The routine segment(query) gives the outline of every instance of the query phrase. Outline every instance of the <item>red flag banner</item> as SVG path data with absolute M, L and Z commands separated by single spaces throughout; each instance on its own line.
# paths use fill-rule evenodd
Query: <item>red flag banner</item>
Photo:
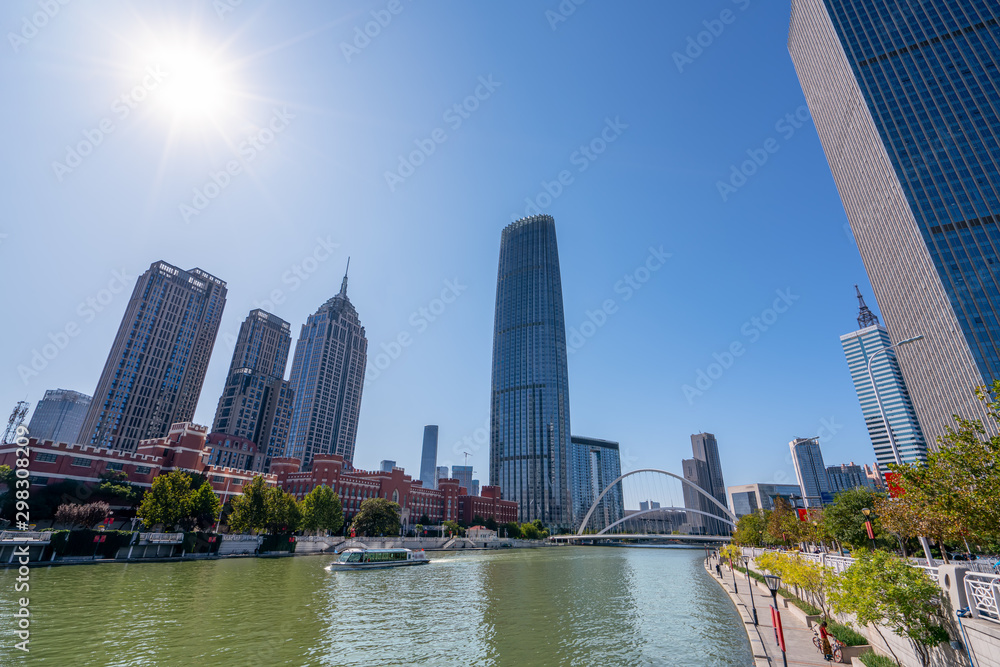
M 783 630 L 781 620 L 780 612 L 774 609 L 774 613 L 776 618 L 775 629 L 779 646 L 783 653 L 786 651 L 785 640 L 784 641 Z
M 808 509 L 797 509 L 798 519 L 801 521 L 808 521 Z
M 885 473 L 885 479 L 889 492 L 890 498 L 897 498 L 902 497 L 905 493 L 904 489 L 899 486 L 899 474 L 897 473 L 887 472 L 889 473 Z
M 867 534 L 869 538 L 869 539 L 874 540 L 872 525 L 870 521 L 865 521 L 865 526 Z

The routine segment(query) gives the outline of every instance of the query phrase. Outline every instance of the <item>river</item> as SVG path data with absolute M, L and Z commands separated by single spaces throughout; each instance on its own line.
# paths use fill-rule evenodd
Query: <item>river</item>
M 329 557 L 221 559 L 217 561 L 50 567 L 34 567 L 31 572 L 30 607 L 32 618 L 29 664 L 141 666 L 304 665 L 340 666 L 407 665 L 674 665 L 688 667 L 754 664 L 742 621 L 728 597 L 703 569 L 704 551 L 643 548 L 557 547 L 489 552 L 431 554 L 431 565 L 378 571 L 328 572 Z M 0 664 L 14 664 L 12 598 L 15 570 L 0 573 L 0 637 Z

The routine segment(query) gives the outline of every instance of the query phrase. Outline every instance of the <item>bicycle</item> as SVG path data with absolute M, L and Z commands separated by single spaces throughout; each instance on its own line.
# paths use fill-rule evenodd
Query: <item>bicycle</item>
M 832 634 L 827 634 L 832 650 L 833 661 L 838 663 L 843 662 L 843 648 L 845 644 L 836 639 Z M 813 643 L 817 650 L 822 653 L 822 639 L 819 634 L 818 629 L 814 629 L 814 634 Z

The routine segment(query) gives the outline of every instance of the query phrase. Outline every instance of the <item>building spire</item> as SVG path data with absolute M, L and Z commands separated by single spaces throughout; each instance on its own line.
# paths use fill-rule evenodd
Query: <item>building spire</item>
M 347 294 L 348 277 L 350 258 L 349 256 L 347 263 L 347 266 L 345 270 L 345 274 L 343 279 L 341 288 L 340 295 L 346 298 Z
M 868 308 L 858 287 L 858 285 L 855 285 L 857 298 L 859 302 L 859 314 L 857 320 L 860 328 L 865 328 L 870 326 L 879 324 L 879 321 L 876 315 Z

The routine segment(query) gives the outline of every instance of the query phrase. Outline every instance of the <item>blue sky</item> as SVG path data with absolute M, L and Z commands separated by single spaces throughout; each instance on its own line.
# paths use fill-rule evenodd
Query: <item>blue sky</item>
M 203 269 L 228 282 L 228 302 L 195 420 L 210 425 L 240 323 L 252 307 L 266 307 L 298 328 L 337 289 L 350 255 L 350 295 L 368 332 L 370 365 L 385 354 L 364 388 L 355 464 L 368 469 L 389 458 L 416 474 L 424 424 L 440 424 L 440 464 L 461 463 L 466 450 L 479 478 L 488 480 L 488 417 L 493 313 L 499 240 L 502 227 L 534 205 L 557 220 L 567 328 L 581 333 L 569 360 L 572 432 L 622 442 L 623 468 L 660 467 L 679 472 L 692 433 L 711 430 L 719 439 L 727 484 L 791 480 L 794 476 L 787 445 L 793 437 L 820 435 L 827 464 L 874 459 L 838 337 L 856 328 L 853 284 L 871 290 L 786 49 L 788 1 L 486 3 L 407 0 L 354 3 L 190 1 L 130 3 L 75 0 L 65 5 L 18 0 L 4 3 L 0 15 L 6 43 L 0 50 L 8 101 L 3 107 L 5 215 L 0 220 L 5 362 L 0 404 L 5 410 L 59 386 L 92 394 L 136 276 L 156 260 Z M 745 179 L 731 173 L 750 159 Z

